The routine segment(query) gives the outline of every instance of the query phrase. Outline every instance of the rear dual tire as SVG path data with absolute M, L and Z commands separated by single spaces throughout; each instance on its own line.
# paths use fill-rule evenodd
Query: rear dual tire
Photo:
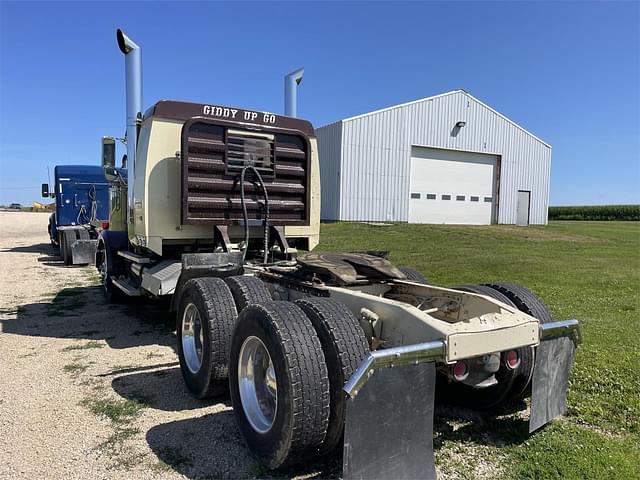
M 237 311 L 233 297 L 226 283 L 221 278 L 198 278 L 186 281 L 179 303 L 176 319 L 177 350 L 181 370 L 185 383 L 194 396 L 201 399 L 224 394 L 228 390 L 229 353 L 232 335 L 237 316 Z
M 528 289 L 519 285 L 511 283 L 493 283 L 486 285 L 505 296 L 521 311 L 539 320 L 542 324 L 554 321 L 552 314 L 549 309 L 541 299 Z M 523 352 L 521 359 L 521 363 L 517 370 L 520 374 L 514 379 L 514 383 L 510 393 L 510 398 L 515 400 L 520 399 L 530 394 L 531 381 L 535 364 L 535 347 L 523 348 L 518 350 Z
M 369 353 L 369 346 L 363 331 L 354 315 L 344 304 L 328 298 L 309 297 L 300 299 L 295 302 L 304 312 L 311 322 L 320 341 L 328 370 L 330 389 L 330 416 L 326 437 L 320 449 L 320 454 L 332 452 L 341 442 L 343 436 L 347 399 L 343 387 Z
M 399 270 L 406 276 L 407 280 L 413 282 L 428 285 L 429 283 L 427 278 L 423 274 L 416 270 L 410 267 L 398 267 Z
M 500 369 L 495 374 L 498 384 L 480 390 L 461 383 L 451 383 L 446 388 L 447 398 L 465 406 L 483 409 L 488 409 L 500 406 L 512 400 L 519 400 L 528 393 L 535 363 L 535 347 L 521 347 L 516 350 L 520 359 L 520 363 L 514 370 L 509 370 L 505 365 L 504 358 L 501 358 Z M 554 320 L 548 308 L 540 298 L 524 287 L 509 283 L 494 283 L 479 285 L 462 285 L 454 289 L 485 295 L 515 308 L 538 319 L 542 324 Z
M 290 302 L 277 301 L 247 306 L 240 315 L 232 338 L 229 379 L 231 398 L 238 424 L 251 451 L 265 466 L 272 469 L 301 462 L 317 453 L 326 436 L 330 413 L 329 379 L 321 344 L 310 321 L 300 307 Z

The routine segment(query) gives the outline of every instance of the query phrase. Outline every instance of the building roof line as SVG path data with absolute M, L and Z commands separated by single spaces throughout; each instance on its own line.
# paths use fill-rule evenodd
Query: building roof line
M 353 120 L 363 117 L 380 113 L 398 108 L 400 108 L 438 98 L 461 92 L 466 93 L 463 89 L 459 89 L 440 94 L 411 101 L 391 106 L 369 112 L 346 118 L 341 121 L 345 122 Z
M 495 114 L 522 131 L 538 141 L 547 147 L 551 149 L 551 145 L 546 142 L 526 129 L 507 117 L 486 104 L 467 92 L 463 91 L 466 95 Z
M 461 93 L 467 96 L 490 111 L 528 135 L 541 143 L 545 146 L 551 149 L 551 145 L 524 128 L 515 122 L 478 99 L 463 89 L 458 89 L 452 91 L 399 104 L 350 117 L 330 123 L 318 128 L 322 128 L 340 122 L 346 123 L 346 122 L 396 109 L 397 109 L 447 96 L 454 94 Z

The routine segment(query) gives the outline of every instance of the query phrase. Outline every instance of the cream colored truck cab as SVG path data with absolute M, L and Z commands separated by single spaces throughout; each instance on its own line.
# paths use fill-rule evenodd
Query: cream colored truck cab
M 237 177 L 243 165 L 252 164 L 259 165 L 270 193 L 270 224 L 281 225 L 290 244 L 306 250 L 312 250 L 319 242 L 320 208 L 320 177 L 317 144 L 311 123 L 299 119 L 229 107 L 173 101 L 159 101 L 144 114 L 140 127 L 133 184 L 133 205 L 129 205 L 131 215 L 128 227 L 130 243 L 162 256 L 167 247 L 210 242 L 213 237 L 212 224 L 227 225 L 230 240 L 241 240 L 245 230 L 233 212 L 240 213 L 240 204 Z M 259 215 L 254 215 L 255 223 L 250 229 L 251 238 L 262 237 L 263 229 L 258 223 Z M 247 196 L 250 211 L 252 205 L 257 209 L 261 199 Z

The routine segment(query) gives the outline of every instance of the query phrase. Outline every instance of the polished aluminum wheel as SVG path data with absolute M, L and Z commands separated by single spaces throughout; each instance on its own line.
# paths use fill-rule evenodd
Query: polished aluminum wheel
M 188 369 L 195 374 L 200 370 L 202 364 L 204 337 L 201 318 L 197 308 L 193 303 L 189 303 L 184 310 L 182 321 L 181 338 L 183 354 Z
M 238 383 L 240 398 L 245 415 L 254 430 L 260 433 L 266 433 L 272 426 L 277 412 L 277 380 L 273 363 L 264 343 L 257 337 L 251 336 L 246 338 L 240 350 L 238 366 Z

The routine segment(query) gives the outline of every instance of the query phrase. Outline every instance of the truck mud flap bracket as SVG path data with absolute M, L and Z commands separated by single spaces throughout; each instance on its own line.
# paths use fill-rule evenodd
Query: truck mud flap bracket
M 529 427 L 530 433 L 543 426 L 554 418 L 565 413 L 568 381 L 575 354 L 576 347 L 581 341 L 579 325 L 577 320 L 565 320 L 540 325 L 540 343 L 537 348 L 532 383 L 531 408 Z
M 436 479 L 433 449 L 433 424 L 435 377 L 435 360 L 444 357 L 445 347 L 442 341 L 426 343 L 393 348 L 372 352 L 348 381 L 344 388 L 348 396 L 344 439 L 343 476 L 344 480 L 361 479 Z

